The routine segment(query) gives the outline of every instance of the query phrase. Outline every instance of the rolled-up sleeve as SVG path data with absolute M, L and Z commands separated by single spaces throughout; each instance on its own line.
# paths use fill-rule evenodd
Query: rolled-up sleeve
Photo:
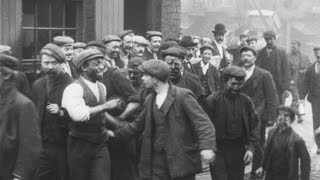
M 66 87 L 63 94 L 62 103 L 62 107 L 66 109 L 70 117 L 73 121 L 86 121 L 90 119 L 90 108 L 88 105 L 87 107 L 83 98 L 83 90 L 81 86 L 81 85 L 73 83 Z

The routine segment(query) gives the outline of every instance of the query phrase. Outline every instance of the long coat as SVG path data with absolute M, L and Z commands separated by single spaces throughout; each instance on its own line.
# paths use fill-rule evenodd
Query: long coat
M 274 73 L 270 70 L 265 68 L 263 64 L 265 62 L 263 61 L 268 61 L 267 56 L 268 58 L 267 48 L 265 47 L 258 53 L 257 58 L 256 65 L 263 69 L 269 71 L 272 75 L 278 92 L 278 96 L 282 96 L 282 94 L 285 90 L 289 90 L 289 63 L 286 52 L 282 48 L 276 47 L 274 47 L 273 55 L 275 56 L 276 66 L 271 69 L 276 71 L 274 71 Z
M 287 179 L 290 180 L 309 180 L 311 167 L 310 166 L 310 157 L 304 141 L 299 135 L 292 130 L 291 131 L 287 142 L 288 148 L 287 153 L 288 165 L 289 169 Z M 278 129 L 274 128 L 269 131 L 264 157 L 263 167 L 267 172 L 267 176 L 266 180 L 271 180 L 273 179 L 268 179 L 268 168 L 270 165 L 270 159 L 272 151 L 271 147 L 273 139 L 277 131 L 276 130 Z M 301 172 L 300 175 L 300 179 L 299 177 L 299 168 Z M 299 167 L 299 163 L 300 164 L 300 168 Z M 300 163 L 299 162 L 300 159 Z
M 13 174 L 21 177 L 24 180 L 32 180 L 35 174 L 40 153 L 41 146 L 41 142 L 38 123 L 38 116 L 34 104 L 30 100 L 13 88 L 8 91 L 0 100 L 0 171 L 0 180 L 13 180 Z
M 202 168 L 199 150 L 209 149 L 216 150 L 215 137 L 215 129 L 207 115 L 198 104 L 190 91 L 186 89 L 170 85 L 167 97 L 162 107 L 165 115 L 166 128 L 165 137 L 166 135 L 165 150 L 168 162 L 169 171 L 172 178 L 182 177 L 195 174 L 201 172 Z M 153 93 L 146 98 L 145 107 L 135 122 L 124 127 L 115 132 L 116 137 L 122 138 L 131 135 L 137 134 L 143 132 L 142 136 L 141 156 L 139 168 L 141 178 L 150 179 L 152 174 L 152 157 L 153 153 L 152 148 L 152 137 L 154 133 L 154 123 L 152 116 L 154 100 L 157 94 Z
M 277 95 L 277 91 L 272 76 L 269 72 L 258 67 L 255 67 L 252 75 L 244 84 L 241 91 L 245 94 L 249 96 L 252 100 L 255 106 L 255 109 L 261 120 L 266 122 L 270 121 L 274 121 L 276 117 L 276 109 L 279 105 L 279 100 Z
M 211 93 L 218 92 L 220 89 L 220 79 L 218 70 L 212 65 L 209 62 L 209 67 L 207 71 L 208 78 L 208 82 L 209 88 Z M 197 62 L 199 63 L 193 64 L 194 74 L 198 75 L 200 78 L 202 74 L 203 74 L 201 66 L 201 62 Z

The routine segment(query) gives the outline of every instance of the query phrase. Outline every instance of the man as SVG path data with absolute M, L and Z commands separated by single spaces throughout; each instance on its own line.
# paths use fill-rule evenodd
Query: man
M 200 81 L 199 77 L 185 70 L 183 66 L 183 61 L 185 58 L 185 52 L 182 48 L 176 47 L 171 47 L 162 52 L 163 58 L 165 62 L 169 65 L 170 70 L 170 74 L 169 78 L 172 84 L 173 84 L 179 87 L 188 89 L 192 91 L 200 104 L 203 105 L 204 101 L 204 93 L 203 89 L 199 83 Z
M 163 55 L 162 51 L 163 51 L 169 48 L 174 46 L 178 46 L 178 43 L 174 41 L 166 41 L 162 43 L 159 49 L 159 53 L 161 58 L 163 58 Z
M 256 36 L 252 36 L 248 38 L 247 41 L 247 45 L 251 47 L 255 50 L 258 51 L 258 49 L 257 44 L 258 40 Z
M 285 50 L 282 49 L 276 46 L 276 34 L 272 31 L 266 31 L 264 34 L 264 38 L 267 44 L 259 53 L 257 57 L 257 61 L 256 64 L 257 66 L 270 72 L 273 77 L 276 87 L 278 93 L 278 97 L 281 103 L 281 97 L 290 93 L 289 91 L 288 93 L 289 87 L 289 65 L 287 57 Z
M 67 113 L 61 106 L 62 95 L 65 88 L 67 86 L 72 82 L 72 78 L 68 76 L 68 74 L 64 73 L 61 66 L 65 61 L 65 56 L 58 46 L 54 44 L 48 44 L 40 51 L 41 61 L 41 69 L 44 75 L 43 77 L 34 82 L 31 93 L 32 99 L 36 106 L 39 114 L 40 122 L 40 129 L 43 148 L 41 154 L 38 175 L 40 180 L 68 180 L 67 151 L 67 139 L 69 118 Z
M 130 57 L 130 53 L 133 47 L 133 40 L 134 32 L 131 30 L 125 30 L 119 33 L 119 37 L 121 38 L 121 43 L 119 56 L 117 57 L 118 61 L 121 60 L 123 62 L 124 66 L 124 68 L 127 68 L 129 61 Z
M 80 78 L 65 88 L 62 100 L 62 107 L 66 109 L 72 121 L 71 128 L 68 138 L 68 143 L 67 147 L 68 151 L 68 161 L 70 173 L 70 180 L 98 180 L 102 179 L 106 180 L 110 180 L 110 159 L 107 145 L 108 137 L 106 126 L 106 111 L 120 106 L 119 100 L 116 99 L 106 102 L 106 87 L 97 80 L 102 80 L 104 66 L 103 65 L 104 56 L 97 50 L 89 49 L 81 52 L 78 57 L 76 65 L 80 73 Z
M 30 87 L 29 82 L 25 73 L 21 71 L 21 68 L 19 68 L 18 69 L 16 72 L 15 79 L 16 83 L 16 87 L 19 92 L 28 97 L 30 96 Z M 12 55 L 12 48 L 10 46 L 6 45 L 0 45 L 0 54 L 8 55 Z M 20 61 L 19 66 L 21 67 L 21 63 Z
M 242 86 L 246 75 L 242 68 L 235 66 L 228 66 L 223 70 L 224 90 L 220 92 L 210 95 L 207 99 L 207 112 L 216 129 L 217 149 L 217 153 L 215 161 L 211 164 L 210 168 L 212 179 L 217 180 L 238 180 L 244 178 L 245 165 L 249 164 L 252 160 L 255 148 L 259 142 L 259 118 L 255 111 L 253 102 L 248 96 L 240 92 Z
M 147 60 L 145 56 L 144 56 L 146 48 L 147 44 L 148 46 L 148 42 L 144 37 L 136 35 L 134 36 L 133 37 L 133 41 L 134 45 L 132 49 L 131 56 L 132 57 L 141 57 L 145 60 Z
M 78 54 L 86 48 L 86 44 L 82 42 L 76 42 L 72 45 L 73 49 L 74 56 L 73 59 L 73 63 L 75 64 L 77 56 L 78 56 Z
M 129 63 L 128 66 L 128 72 L 129 78 L 133 86 L 138 93 L 139 95 L 145 88 L 145 86 L 141 78 L 143 74 L 142 73 L 138 68 L 145 60 L 140 57 L 133 57 L 135 58 L 131 58 Z M 143 104 L 144 100 L 140 102 L 143 102 L 140 104 Z
M 300 99 L 304 99 L 307 94 L 308 94 L 307 99 L 311 104 L 312 108 L 313 118 L 313 127 L 315 131 L 315 140 L 318 148 L 317 150 L 317 154 L 320 154 L 320 134 L 316 133 L 320 128 L 320 110 L 319 112 L 320 104 L 320 47 L 315 47 L 314 49 L 314 53 L 316 58 L 316 62 L 310 67 L 307 70 L 303 86 L 304 84 L 303 92 L 302 90 Z
M 295 119 L 295 113 L 293 109 L 289 107 L 281 106 L 277 108 L 277 112 L 278 116 L 276 121 L 277 126 L 269 131 L 265 154 L 263 163 L 262 167 L 257 170 L 257 174 L 261 176 L 265 173 L 265 180 L 310 180 L 310 157 L 304 141 L 292 128 L 291 125 Z
M 142 133 L 141 160 L 140 158 L 139 174 L 141 179 L 166 180 L 195 180 L 195 174 L 201 172 L 201 162 L 199 154 L 207 162 L 214 157 L 215 143 L 215 130 L 207 115 L 198 104 L 190 91 L 186 89 L 177 87 L 168 82 L 170 71 L 169 67 L 165 62 L 158 60 L 150 60 L 143 63 L 139 68 L 144 74 L 142 78 L 147 88 L 151 88 L 155 91 L 147 97 L 144 108 L 137 120 L 132 123 L 121 128 L 114 133 L 115 137 L 121 139 L 131 135 Z
M 256 51 L 251 47 L 243 47 L 240 51 L 241 56 L 239 64 L 241 68 L 242 67 L 246 74 L 245 81 L 241 91 L 245 94 L 251 98 L 255 106 L 255 110 L 260 118 L 260 143 L 258 146 L 253 158 L 253 162 L 251 174 L 251 178 L 254 179 L 255 175 L 255 172 L 259 166 L 262 160 L 263 151 L 265 146 L 265 136 L 267 124 L 273 124 L 273 122 L 276 118 L 276 109 L 279 105 L 279 100 L 277 94 L 276 88 L 271 74 L 267 71 L 255 66 L 256 56 Z
M 38 116 L 34 104 L 26 97 L 17 91 L 15 84 L 15 72 L 18 68 L 19 64 L 19 60 L 11 56 L 0 54 L 0 130 L 0 172 L 0 180 L 34 180 L 39 154 L 40 154 L 41 142 L 38 123 Z
M 200 48 L 201 58 L 202 56 L 201 61 L 193 65 L 194 72 L 200 79 L 201 86 L 204 90 L 204 96 L 207 97 L 212 94 L 212 93 L 217 92 L 220 90 L 220 79 L 218 70 L 211 64 L 208 62 L 211 60 L 214 49 L 211 45 L 205 45 Z
M 226 50 L 223 44 L 225 32 L 226 33 L 225 25 L 219 23 L 217 25 L 216 23 L 214 30 L 212 31 L 214 35 L 214 38 L 212 44 L 215 50 L 213 56 L 217 56 L 216 66 L 215 67 L 220 71 L 224 68 L 230 64 L 229 60 L 226 54 Z
M 53 38 L 53 43 L 60 47 L 66 58 L 66 62 L 62 64 L 62 67 L 65 73 L 66 73 L 71 77 L 74 79 L 78 78 L 79 76 L 79 74 L 75 65 L 73 61 L 74 56 L 73 47 L 72 48 L 74 41 L 71 37 L 65 36 L 57 36 Z
M 148 60 L 153 59 L 158 59 L 159 55 L 159 48 L 162 42 L 162 33 L 158 31 L 147 31 L 146 35 L 146 39 L 149 41 L 148 47 L 147 45 L 144 55 L 144 59 Z
M 109 65 L 109 67 L 115 68 L 116 69 L 120 69 L 124 68 L 124 63 L 120 60 L 122 59 L 117 59 L 118 55 L 119 57 L 120 49 L 121 40 L 118 36 L 112 35 L 108 35 L 104 37 L 103 40 L 102 40 L 106 48 L 105 58 L 107 61 Z
M 240 60 L 240 49 L 243 47 L 248 45 L 247 43 L 247 39 L 250 37 L 246 34 L 242 33 L 243 34 L 240 34 L 239 40 L 239 44 L 237 44 L 230 46 L 226 49 L 228 53 L 230 53 L 232 56 L 232 64 L 234 65 L 238 65 Z
M 289 55 L 288 56 L 290 67 L 289 66 L 290 82 L 290 90 L 293 97 L 292 107 L 294 108 L 298 117 L 298 122 L 303 122 L 302 116 L 304 112 L 299 111 L 299 106 L 301 107 L 305 104 L 301 103 L 304 101 L 299 99 L 299 94 L 301 90 L 302 92 L 303 83 L 305 75 L 307 68 L 311 66 L 310 60 L 309 60 L 308 56 L 307 56 L 301 52 L 300 47 L 301 49 L 301 44 L 298 40 L 293 40 L 291 43 L 291 51 Z
M 184 69 L 192 73 L 194 73 L 194 70 L 192 66 L 193 61 L 196 61 L 194 56 L 197 44 L 197 43 L 194 42 L 192 36 L 190 35 L 184 35 L 181 40 L 179 45 L 184 48 L 185 48 L 186 52 L 185 61 L 184 59 L 183 65 Z

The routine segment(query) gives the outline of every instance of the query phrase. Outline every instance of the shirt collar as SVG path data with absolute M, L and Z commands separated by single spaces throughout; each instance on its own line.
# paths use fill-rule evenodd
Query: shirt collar
M 202 68 L 208 68 L 209 66 L 209 62 L 206 64 L 205 65 L 201 59 L 200 64 Z
M 245 70 L 247 72 L 252 72 L 254 70 L 255 66 L 254 64 L 253 66 L 248 69 L 243 68 L 243 70 Z
M 97 86 L 97 81 L 94 83 L 88 80 L 83 77 L 81 77 L 84 82 L 88 85 L 92 87 L 93 86 Z

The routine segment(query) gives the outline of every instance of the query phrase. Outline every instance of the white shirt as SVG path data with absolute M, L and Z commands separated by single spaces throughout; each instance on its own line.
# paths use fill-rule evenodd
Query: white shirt
M 218 49 L 219 53 L 221 57 L 221 59 L 225 57 L 222 56 L 224 55 L 223 52 L 223 44 L 221 43 L 220 45 L 215 39 L 214 42 L 216 45 Z
M 249 78 L 250 80 L 250 78 L 252 75 L 254 71 L 255 65 L 254 65 L 248 69 L 243 68 L 246 74 L 245 81 L 246 82 Z
M 90 119 L 90 107 L 85 104 L 85 101 L 83 97 L 84 94 L 83 89 L 81 85 L 76 83 L 72 83 L 66 87 L 63 93 L 62 102 L 62 107 L 66 109 L 69 115 L 73 121 L 86 121 Z M 98 83 L 101 84 L 104 90 L 104 96 L 106 96 L 106 88 L 103 84 L 99 82 L 93 83 L 81 77 L 82 79 L 90 89 L 97 98 L 98 101 L 100 96 L 100 93 L 99 95 Z
M 204 76 L 206 74 L 208 69 L 209 69 L 209 62 L 206 64 L 202 63 L 204 62 L 202 60 L 200 63 L 202 70 Z
M 158 108 L 159 109 L 160 109 L 164 102 L 168 94 L 168 88 L 166 91 L 160 92 L 160 93 L 156 95 L 156 104 Z

